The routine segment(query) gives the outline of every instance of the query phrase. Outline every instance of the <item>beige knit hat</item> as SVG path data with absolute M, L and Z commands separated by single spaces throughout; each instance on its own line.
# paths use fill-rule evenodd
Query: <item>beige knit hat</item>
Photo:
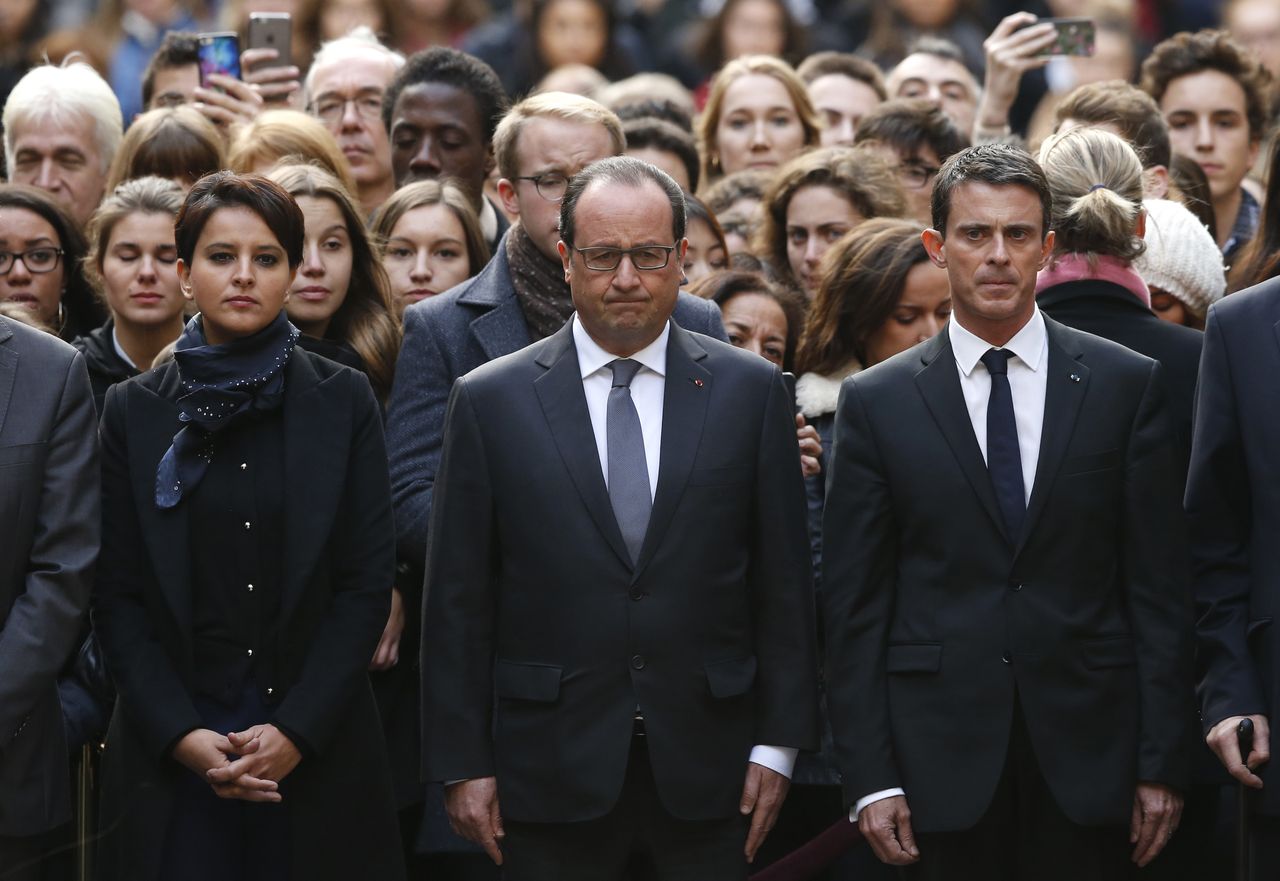
M 1192 213 L 1179 203 L 1160 199 L 1148 199 L 1143 201 L 1147 214 L 1145 234 L 1146 251 L 1134 261 L 1133 267 L 1150 287 L 1157 288 L 1174 296 L 1198 317 L 1203 317 L 1209 306 L 1224 296 L 1226 285 L 1222 253 L 1208 231 Z

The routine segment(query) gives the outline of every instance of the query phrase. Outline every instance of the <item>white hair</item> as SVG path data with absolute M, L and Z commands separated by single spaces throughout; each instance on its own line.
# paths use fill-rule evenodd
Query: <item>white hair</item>
M 9 94 L 3 109 L 4 147 L 7 166 L 11 171 L 14 166 L 14 137 L 23 125 L 49 121 L 56 125 L 71 125 L 77 116 L 88 116 L 93 122 L 96 144 L 105 174 L 123 138 L 123 121 L 120 103 L 108 83 L 89 65 L 80 61 L 68 61 L 59 66 L 48 64 L 35 67 L 22 77 Z
M 317 70 L 328 64 L 341 61 L 351 56 L 371 53 L 384 57 L 390 65 L 393 71 L 398 71 L 407 62 L 404 55 L 387 47 L 379 41 L 374 32 L 367 26 L 362 25 L 353 29 L 345 36 L 323 43 L 314 55 L 304 83 L 304 99 L 308 106 L 313 96 L 313 85 Z

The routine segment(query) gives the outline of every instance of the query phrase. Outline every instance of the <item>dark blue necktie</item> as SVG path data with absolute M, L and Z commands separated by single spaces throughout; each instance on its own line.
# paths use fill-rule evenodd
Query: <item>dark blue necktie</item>
M 631 394 L 630 385 L 641 364 L 630 359 L 620 359 L 609 363 L 614 377 L 607 403 L 606 428 L 608 472 L 608 491 L 616 519 L 633 564 L 637 562 L 647 529 L 652 502 L 642 428 Z
M 987 413 L 987 466 L 1010 540 L 1016 544 L 1020 536 L 1026 513 L 1025 492 L 1021 459 L 1011 388 L 1008 378 L 1008 361 L 1014 353 L 1004 349 L 990 349 L 980 358 L 991 376 L 991 387 Z

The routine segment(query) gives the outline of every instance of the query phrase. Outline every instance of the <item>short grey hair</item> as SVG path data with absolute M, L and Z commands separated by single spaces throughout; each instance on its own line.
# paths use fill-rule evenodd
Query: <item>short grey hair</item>
M 670 204 L 672 215 L 674 241 L 678 243 L 686 234 L 686 204 L 682 189 L 669 175 L 647 162 L 628 156 L 618 156 L 599 160 L 589 165 L 572 178 L 562 201 L 559 225 L 561 240 L 571 247 L 574 243 L 576 207 L 584 192 L 594 183 L 615 183 L 638 189 L 650 183 L 657 185 L 665 194 Z
M 3 108 L 4 148 L 7 167 L 12 171 L 15 163 L 14 148 L 15 133 L 25 125 L 47 121 L 59 125 L 68 125 L 76 116 L 86 116 L 92 120 L 96 145 L 104 174 L 108 170 L 123 136 L 123 121 L 120 103 L 109 85 L 91 66 L 81 61 L 68 60 L 60 66 L 48 64 L 35 67 L 22 77 L 10 93 Z
M 371 28 L 361 25 L 351 30 L 347 35 L 323 43 L 314 55 L 304 83 L 304 100 L 308 107 L 313 97 L 313 86 L 317 70 L 328 64 L 338 62 L 349 56 L 370 53 L 383 56 L 388 63 L 393 74 L 401 69 L 406 62 L 405 56 L 381 43 Z

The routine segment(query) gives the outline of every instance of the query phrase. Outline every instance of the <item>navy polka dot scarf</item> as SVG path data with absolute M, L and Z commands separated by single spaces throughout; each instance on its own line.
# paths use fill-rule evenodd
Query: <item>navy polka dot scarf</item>
M 184 494 L 200 482 L 211 460 L 211 435 L 229 426 L 245 413 L 270 411 L 280 406 L 283 400 L 284 370 L 300 332 L 288 320 L 284 309 L 269 325 L 257 333 L 220 345 L 209 345 L 205 339 L 201 316 L 191 318 L 175 346 L 174 356 L 179 368 L 181 392 L 177 400 L 182 426 L 158 466 L 155 497 L 156 506 L 164 510 L 176 506 Z

